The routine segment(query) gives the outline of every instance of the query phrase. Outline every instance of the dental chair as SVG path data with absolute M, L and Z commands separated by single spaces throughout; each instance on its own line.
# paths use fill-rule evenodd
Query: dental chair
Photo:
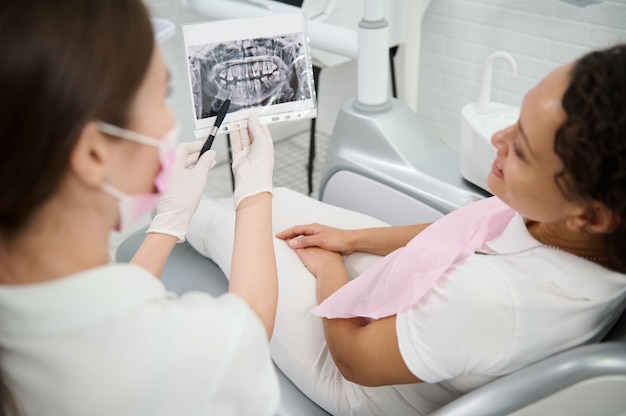
M 501 415 L 514 414 L 520 416 L 549 415 L 610 415 L 623 414 L 626 409 L 626 326 L 626 313 L 620 318 L 600 343 L 575 348 L 548 358 L 510 375 L 501 378 L 463 396 L 436 411 L 433 415 L 444 416 L 477 415 Z M 198 253 L 187 242 L 176 245 L 164 269 L 162 280 L 169 291 L 181 294 L 190 291 L 203 291 L 218 297 L 228 291 L 228 283 L 226 277 L 214 262 Z M 280 370 L 276 368 L 281 390 L 281 401 L 277 416 L 326 416 L 329 414 L 314 403 L 291 382 Z M 145 230 L 140 230 L 122 243 L 115 254 L 118 262 L 126 262 L 130 260 L 143 240 Z M 371 198 L 381 186 L 389 196 L 398 192 L 386 183 L 377 182 L 371 177 L 367 177 L 360 190 Z M 411 202 L 398 194 L 394 196 L 408 205 L 427 207 L 422 201 Z M 307 203 L 299 205 L 294 197 L 294 209 L 306 209 Z M 428 215 L 443 215 L 442 211 L 429 207 L 434 212 L 426 211 Z M 388 217 L 393 217 L 390 213 L 398 208 L 388 204 Z M 297 194 L 293 191 L 277 189 L 276 193 Z M 406 218 L 419 220 L 421 215 L 413 213 Z M 358 177 L 361 173 L 343 170 L 343 172 Z M 371 188 L 363 187 L 364 183 L 370 183 Z

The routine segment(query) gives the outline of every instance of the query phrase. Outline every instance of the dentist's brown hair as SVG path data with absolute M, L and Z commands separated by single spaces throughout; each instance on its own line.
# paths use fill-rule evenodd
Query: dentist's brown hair
M 30 0 L 26 6 L 21 0 L 4 0 L 0 12 L 0 91 L 2 95 L 0 115 L 0 238 L 7 242 L 20 231 L 35 211 L 54 193 L 68 168 L 70 153 L 86 122 L 100 120 L 124 127 L 130 103 L 145 75 L 153 52 L 155 41 L 147 10 L 141 0 Z

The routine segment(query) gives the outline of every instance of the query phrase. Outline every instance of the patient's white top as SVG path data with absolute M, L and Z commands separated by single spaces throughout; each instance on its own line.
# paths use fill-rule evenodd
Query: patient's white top
M 399 345 L 403 359 L 413 374 L 426 382 L 437 383 L 450 390 L 451 397 L 472 389 L 496 377 L 506 374 L 559 351 L 598 339 L 621 311 L 620 305 L 626 293 L 626 276 L 570 254 L 547 247 L 542 247 L 516 254 L 499 255 L 471 255 L 461 264 L 454 266 L 419 303 L 415 308 L 397 315 L 396 323 Z M 522 218 L 516 215 L 501 236 L 486 244 L 496 253 L 517 253 L 541 244 L 529 234 Z
M 263 325 L 243 300 L 232 294 L 214 298 L 207 294 L 192 292 L 179 297 L 167 292 L 161 282 L 142 268 L 130 265 L 108 265 L 46 283 L 15 286 L 0 286 L 0 356 L 2 372 L 24 413 L 30 415 L 274 415 L 279 403 L 279 388 Z

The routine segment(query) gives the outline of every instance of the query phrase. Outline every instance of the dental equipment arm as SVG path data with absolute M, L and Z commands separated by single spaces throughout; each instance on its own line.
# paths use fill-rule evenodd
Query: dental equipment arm
M 339 54 L 353 59 L 357 57 L 357 35 L 356 31 L 350 29 L 312 20 L 307 20 L 307 27 L 311 47 Z M 213 0 L 209 1 L 197 0 L 183 0 L 184 6 L 197 12 L 214 20 L 268 16 L 276 14 L 276 12 L 256 5 L 226 0 Z M 300 9 L 294 7 L 294 13 L 301 13 Z
M 234 202 L 236 209 L 234 241 L 229 284 L 229 291 L 241 297 L 260 318 L 270 339 L 273 332 L 278 296 L 277 272 L 272 231 L 272 184 L 273 162 L 273 142 L 267 127 L 261 126 L 257 117 L 254 113 L 249 119 L 247 129 L 238 130 L 231 133 L 233 152 L 233 163 L 232 168 L 235 180 Z
M 335 319 L 322 318 L 323 329 L 328 347 L 335 363 L 344 377 L 350 381 L 366 386 L 378 386 L 394 384 L 417 383 L 421 381 L 410 372 L 402 358 L 398 344 L 394 315 L 368 323 L 365 318 Z M 348 282 L 348 275 L 340 254 L 317 248 L 296 249 L 295 251 L 307 268 L 316 278 L 316 295 L 319 304 L 337 290 Z
M 184 241 L 191 218 L 197 207 L 205 187 L 208 172 L 215 166 L 215 151 L 207 151 L 198 161 L 198 156 L 203 144 L 202 140 L 178 144 L 176 151 L 176 157 L 167 190 L 157 205 L 156 214 L 149 227 L 144 242 L 137 251 L 131 262 L 147 269 L 156 276 L 160 278 L 167 259 L 176 243 Z
M 319 224 L 298 225 L 278 233 L 275 237 L 288 241 L 289 246 L 294 249 L 298 248 L 317 247 L 347 255 L 356 252 L 362 252 L 382 255 L 386 255 L 399 248 L 404 246 L 413 238 L 427 227 L 429 223 L 413 225 L 349 230 L 340 229 Z

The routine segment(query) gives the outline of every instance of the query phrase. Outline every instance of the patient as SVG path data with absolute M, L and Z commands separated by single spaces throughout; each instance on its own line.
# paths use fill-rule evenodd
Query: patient
M 626 297 L 626 78 L 626 44 L 587 54 L 576 62 L 555 69 L 525 96 L 518 123 L 494 134 L 492 141 L 498 152 L 487 181 L 494 197 L 460 208 L 435 223 L 391 228 L 372 218 L 330 206 L 282 189 L 275 190 L 274 213 L 275 245 L 279 278 L 279 303 L 271 347 L 273 360 L 306 395 L 332 414 L 379 415 L 426 414 L 482 384 L 558 352 L 600 339 L 623 310 Z M 232 233 L 232 212 L 209 200 L 204 200 L 196 213 L 187 239 L 198 251 L 214 259 L 226 273 L 229 269 L 229 247 L 210 245 Z M 371 267 L 373 258 L 385 257 Z

